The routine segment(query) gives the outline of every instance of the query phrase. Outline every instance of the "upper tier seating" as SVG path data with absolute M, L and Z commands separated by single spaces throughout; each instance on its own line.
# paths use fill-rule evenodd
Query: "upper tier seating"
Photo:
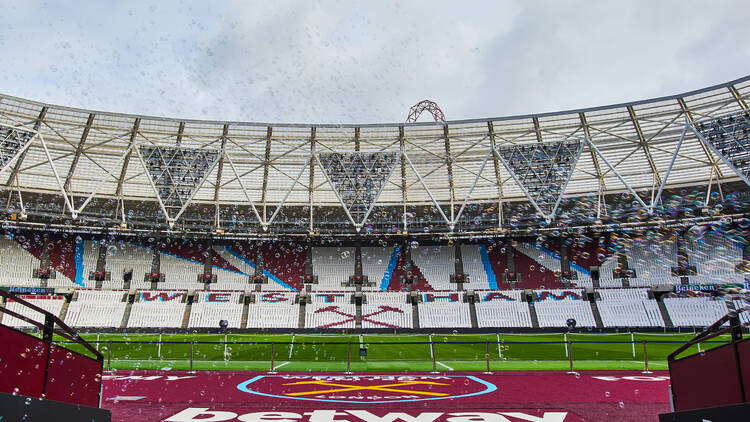
M 583 291 L 576 289 L 558 289 L 554 290 L 534 290 L 534 304 L 540 327 L 565 327 L 567 319 L 571 318 L 575 319 L 578 327 L 594 327 L 596 325 L 591 307 L 588 301 L 583 300 Z
M 237 289 L 241 290 L 248 289 L 250 285 L 249 280 L 250 275 L 254 273 L 254 268 L 244 260 L 232 253 L 228 247 L 224 246 L 214 246 L 214 252 L 239 270 L 241 273 L 227 271 L 215 270 L 217 278 L 217 284 L 211 288 L 216 290 L 227 289 Z M 275 289 L 278 289 L 278 286 L 274 285 Z
M 204 265 L 186 259 L 173 256 L 164 253 L 160 253 L 160 271 L 164 276 L 164 282 L 159 284 L 159 288 L 170 289 L 186 289 L 190 290 L 201 289 L 205 286 L 203 283 L 198 281 L 198 276 L 204 272 Z
M 0 237 L 0 285 L 11 286 L 24 286 L 31 287 L 40 285 L 41 280 L 32 276 L 40 267 L 40 260 L 36 258 L 16 241 L 4 237 Z
M 657 301 L 648 298 L 648 293 L 646 289 L 599 289 L 597 291 L 602 299 L 597 301 L 597 305 L 604 327 L 664 327 L 664 322 L 659 309 Z
M 377 247 L 361 247 L 362 259 L 362 265 L 363 275 L 367 277 L 370 283 L 373 283 L 374 288 L 379 288 L 381 285 L 388 269 L 394 250 L 393 248 Z M 387 280 L 391 280 L 389 276 Z
M 528 304 L 522 301 L 522 290 L 508 290 L 500 291 L 494 290 L 492 291 L 478 291 L 479 297 L 479 302 L 475 303 L 478 325 L 480 328 L 491 327 L 531 327 L 532 325 Z
M 599 267 L 599 287 L 622 287 L 622 279 L 618 278 L 614 278 L 614 270 L 618 268 L 618 254 L 612 254 L 603 261 Z
M 247 328 L 297 328 L 298 326 L 300 307 L 299 303 L 295 303 L 297 293 L 286 292 L 267 292 L 255 294 L 255 302 L 248 305 L 248 309 Z
M 348 282 L 350 277 L 354 275 L 355 261 L 355 248 L 351 247 L 312 247 L 312 261 L 314 274 L 318 276 L 318 285 L 314 285 L 313 289 L 318 291 L 339 290 L 346 290 L 342 287 L 342 283 Z
M 83 273 L 81 277 L 86 288 L 96 288 L 96 280 L 89 280 L 90 274 L 96 271 L 96 267 L 99 255 L 99 250 L 100 246 L 99 242 L 86 240 L 84 242 L 84 251 L 82 259 L 83 263 Z M 121 282 L 119 287 L 122 287 Z
M 241 323 L 243 308 L 241 300 L 242 292 L 228 292 L 212 291 L 210 292 L 196 292 L 191 310 L 188 328 L 199 327 L 219 328 L 219 322 L 226 319 L 229 328 L 242 328 Z
M 63 306 L 65 302 L 64 298 L 60 296 L 27 296 L 23 295 L 19 297 L 25 300 L 33 305 L 37 306 L 59 317 Z M 29 318 L 44 325 L 44 315 L 26 306 L 11 300 L 4 305 L 7 309 Z M 1 323 L 13 327 L 33 327 L 33 325 L 23 320 L 14 317 L 8 314 L 3 314 Z
M 420 270 L 422 274 L 432 287 L 436 290 L 449 290 L 456 287 L 451 285 L 450 280 L 450 275 L 455 273 L 455 249 L 451 246 L 424 246 L 411 249 L 411 257 L 412 261 Z
M 677 327 L 705 327 L 711 325 L 728 312 L 727 306 L 723 300 L 704 296 L 702 297 L 663 297 L 663 301 L 674 326 Z
M 474 289 L 488 289 L 490 288 L 488 279 L 487 270 L 483 261 L 480 250 L 478 245 L 470 244 L 461 245 L 461 251 L 464 274 L 468 276 L 470 280 L 467 287 Z
M 123 271 L 132 269 L 133 273 L 130 287 L 133 289 L 145 289 L 150 288 L 150 284 L 144 280 L 145 275 L 151 272 L 153 257 L 153 251 L 139 245 L 123 242 L 112 243 L 107 247 L 106 270 L 111 273 L 111 280 L 103 282 L 103 288 L 123 288 Z
M 644 237 L 633 240 L 626 253 L 629 267 L 635 271 L 636 277 L 628 279 L 632 287 L 641 286 L 651 286 L 680 283 L 679 277 L 672 276 L 672 267 L 676 266 L 677 260 L 677 247 L 674 237 L 669 233 L 661 233 L 653 232 Z
M 127 327 L 147 327 L 154 328 L 158 327 L 173 328 L 179 328 L 184 317 L 186 306 L 185 302 L 187 293 L 186 291 L 142 291 L 140 290 L 136 292 L 136 300 L 132 305 Z
M 70 303 L 66 316 L 65 321 L 70 327 L 109 327 L 120 328 L 124 314 L 127 305 L 126 298 L 127 291 L 121 290 L 107 291 L 109 290 L 78 290 L 76 299 Z

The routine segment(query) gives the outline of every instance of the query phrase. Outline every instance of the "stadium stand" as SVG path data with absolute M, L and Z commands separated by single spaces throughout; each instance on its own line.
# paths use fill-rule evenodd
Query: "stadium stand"
M 394 254 L 394 248 L 378 247 L 361 247 L 362 261 L 362 265 L 363 275 L 367 277 L 370 283 L 378 289 L 383 283 L 384 278 L 387 283 L 390 279 L 389 267 Z M 395 266 L 395 258 L 392 266 Z
M 159 327 L 170 328 L 177 328 L 181 327 L 187 305 L 185 302 L 187 295 L 187 291 L 145 290 L 138 290 L 136 293 L 136 299 L 132 306 L 127 326 L 132 328 L 139 327 L 144 327 L 155 328 Z
M 713 323 L 728 312 L 728 309 L 725 302 L 720 299 L 715 299 L 709 296 L 684 297 L 670 296 L 664 295 L 662 299 L 672 322 L 675 327 L 707 327 Z
M 35 257 L 25 249 L 17 241 L 3 237 L 0 240 L 0 284 L 7 286 L 24 286 L 31 287 L 40 285 L 41 280 L 32 276 L 39 269 L 41 264 L 39 259 Z
M 77 297 L 70 303 L 65 317 L 65 321 L 69 326 L 76 327 L 111 327 L 118 328 L 120 327 L 127 304 L 126 299 L 127 291 L 121 290 L 76 290 Z
M 608 257 L 603 261 L 599 267 L 599 287 L 609 287 L 613 288 L 622 287 L 622 278 L 614 278 L 614 272 L 619 266 L 618 260 L 618 256 L 614 254 Z
M 100 246 L 99 242 L 88 240 L 83 240 L 82 270 L 84 272 L 79 276 L 85 288 L 96 288 L 96 281 L 90 278 L 91 273 L 95 272 L 99 255 Z
M 356 324 L 356 307 L 352 301 L 352 294 L 348 291 L 338 291 L 336 292 L 315 292 L 310 295 L 311 301 L 306 307 L 305 324 L 305 328 L 355 328 Z
M 662 233 L 650 232 L 642 237 L 633 240 L 626 253 L 630 269 L 635 271 L 636 277 L 629 279 L 630 286 L 650 286 L 680 284 L 680 278 L 672 275 L 672 267 L 677 266 L 677 247 L 673 233 Z
M 412 305 L 406 302 L 408 297 L 405 293 L 399 292 L 365 292 L 366 303 L 362 304 L 362 328 L 413 328 L 413 312 Z
M 405 249 L 402 245 L 397 252 L 397 258 L 394 271 L 391 274 L 391 278 L 388 285 L 388 290 L 395 291 L 403 291 L 411 289 L 417 291 L 432 291 L 434 289 L 427 280 L 419 267 L 415 264 L 412 258 L 410 267 L 409 267 L 413 277 L 413 281 L 411 286 L 406 283 L 405 278 L 407 271 L 407 263 Z M 409 255 L 412 255 L 411 250 Z
M 532 325 L 528 304 L 522 301 L 522 290 L 494 290 L 492 291 L 478 291 L 480 300 L 475 304 L 478 324 L 479 328 L 492 327 L 531 327 Z
M 228 246 L 214 246 L 214 256 L 219 257 L 227 263 L 222 269 L 224 271 L 216 271 L 217 279 L 217 283 L 211 289 L 222 290 L 243 290 L 249 287 L 249 276 L 254 273 L 254 266 L 251 266 L 249 262 L 245 260 Z M 226 267 L 236 268 L 236 271 L 227 270 Z
M 204 272 L 204 264 L 188 259 L 174 256 L 170 254 L 160 251 L 160 271 L 164 276 L 164 281 L 159 284 L 159 288 L 170 289 L 185 289 L 190 290 L 203 289 L 204 284 L 198 281 L 198 276 Z
M 456 286 L 451 286 L 450 279 L 450 275 L 455 272 L 455 249 L 451 246 L 444 245 L 440 246 L 421 246 L 416 248 L 412 248 L 411 253 L 412 262 L 419 270 L 425 279 L 434 290 L 450 290 Z
M 596 326 L 592 310 L 589 302 L 583 299 L 583 291 L 576 289 L 558 289 L 554 290 L 534 290 L 534 304 L 540 327 L 565 327 L 567 319 L 571 318 L 575 319 L 578 327 L 592 327 Z
M 665 325 L 656 300 L 649 299 L 647 289 L 599 289 L 597 292 L 601 299 L 596 302 L 599 313 L 604 327 L 664 327 Z
M 188 324 L 188 328 L 208 327 L 209 328 L 218 328 L 220 320 L 227 320 L 229 328 L 241 328 L 241 323 L 243 308 L 241 292 L 230 292 L 212 291 L 210 292 L 196 292 L 191 308 L 190 316 Z
M 20 295 L 20 298 L 53 314 L 59 316 L 65 302 L 64 298 L 59 296 Z M 41 314 L 14 301 L 8 301 L 5 305 L 6 308 L 40 323 L 44 324 L 44 316 Z M 2 321 L 3 324 L 13 327 L 24 328 L 32 327 L 32 324 L 20 319 L 14 317 L 10 315 L 4 315 Z
M 274 242 L 270 244 L 266 243 L 262 244 L 261 251 L 264 262 L 264 270 L 272 275 L 271 279 L 268 284 L 275 289 L 284 288 L 296 290 L 300 290 L 302 286 L 300 279 L 304 274 L 304 265 L 307 254 L 307 250 L 306 246 L 298 243 L 290 242 Z M 353 269 L 353 252 L 350 252 Z M 348 268 L 349 262 L 344 263 Z M 339 284 L 338 289 L 342 288 Z
M 355 259 L 355 248 L 351 247 L 312 247 L 312 261 L 314 274 L 318 276 L 318 285 L 314 285 L 314 290 L 322 291 L 339 290 L 345 290 L 341 284 L 348 282 L 350 276 L 354 275 Z
M 62 235 L 58 234 L 49 235 L 46 247 L 49 254 L 50 267 L 54 269 L 56 274 L 56 278 L 50 278 L 47 282 L 47 287 L 75 287 L 75 282 L 77 273 L 76 256 L 76 238 L 64 232 Z
M 418 305 L 419 313 L 419 323 L 421 328 L 431 328 L 454 327 L 458 328 L 467 327 L 471 327 L 471 320 L 469 308 L 469 303 L 463 302 L 463 292 L 447 291 L 449 292 L 438 292 L 422 293 L 422 302 Z
M 471 244 L 462 244 L 461 250 L 463 265 L 463 271 L 469 278 L 469 286 L 474 289 L 488 289 L 497 287 L 494 274 L 489 264 L 489 260 L 485 253 L 481 250 L 479 245 Z M 489 274 L 493 281 L 491 286 L 488 275 Z M 485 256 L 483 258 L 483 252 Z
M 111 272 L 111 281 L 103 281 L 103 288 L 123 288 L 123 276 L 125 272 L 132 270 L 132 278 L 130 286 L 132 289 L 145 288 L 150 288 L 150 284 L 144 280 L 145 275 L 151 272 L 152 267 L 153 253 L 151 250 L 136 244 L 124 242 L 113 242 L 107 246 L 106 271 Z
M 299 319 L 300 305 L 296 301 L 297 293 L 283 292 L 266 292 L 262 293 L 256 293 L 254 297 L 254 303 L 248 304 L 247 328 L 297 328 Z

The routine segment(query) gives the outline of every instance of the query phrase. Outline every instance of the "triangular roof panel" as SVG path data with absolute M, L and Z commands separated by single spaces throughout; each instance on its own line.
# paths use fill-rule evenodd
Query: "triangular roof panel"
M 195 192 L 203 182 L 220 155 L 219 151 L 212 149 L 141 145 L 140 154 L 144 162 L 158 194 L 166 210 L 171 214 L 175 209 L 177 213 L 183 209 L 193 196 Z
M 497 152 L 498 156 L 508 170 L 537 210 L 548 219 L 554 218 L 560 200 L 582 151 L 583 143 L 579 138 L 549 142 L 514 145 L 498 147 Z
M 399 153 L 391 152 L 361 153 L 363 152 L 344 153 L 331 152 L 318 154 L 320 162 L 337 194 L 356 226 L 362 226 L 380 194 L 384 185 L 389 178 L 399 157 Z

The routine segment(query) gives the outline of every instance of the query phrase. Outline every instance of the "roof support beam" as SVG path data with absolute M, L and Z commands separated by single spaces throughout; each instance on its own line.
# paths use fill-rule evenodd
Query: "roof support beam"
M 717 164 L 720 159 L 712 157 L 712 156 L 709 150 L 703 142 L 697 141 L 700 146 L 712 168 L 717 172 L 718 179 L 724 178 Z M 677 100 L 683 112 L 690 121 L 694 121 L 693 115 L 683 98 L 678 98 Z
M 224 152 L 220 155 L 217 170 L 217 176 L 216 180 L 214 193 L 215 213 L 215 228 L 220 228 L 220 209 L 219 205 L 220 193 L 221 182 L 223 169 L 225 149 L 228 136 L 228 129 L 229 125 L 225 123 L 223 126 L 221 141 L 221 151 Z
M 606 185 L 603 178 L 598 157 L 595 153 L 593 149 L 590 148 L 589 150 L 596 172 L 598 182 L 597 203 L 597 219 L 600 218 L 603 204 L 606 208 L 606 204 L 604 201 L 604 195 L 606 191 Z M 587 119 L 584 113 L 580 111 L 579 117 L 585 135 L 587 139 L 591 140 L 590 128 L 588 124 Z
M 311 153 L 309 161 L 309 185 L 308 189 L 309 199 L 309 230 L 312 234 L 314 227 L 314 214 L 313 210 L 314 202 L 314 187 L 315 155 L 316 133 L 316 127 L 311 127 L 310 148 Z
M 743 110 L 748 110 L 748 106 L 744 99 L 742 97 L 737 90 L 734 85 L 729 85 L 728 88 L 730 92 Z
M 639 122 L 636 114 L 632 106 L 626 106 L 632 123 L 638 136 L 639 141 L 640 145 L 643 150 L 652 171 L 652 174 L 656 185 L 661 185 L 661 178 L 656 167 L 649 149 L 647 141 L 644 136 Z
M 86 124 L 77 147 L 67 175 L 65 180 L 64 187 L 66 192 L 70 192 L 72 179 L 74 173 L 76 168 L 85 144 L 87 138 L 95 117 L 95 113 L 90 113 Z
M 536 136 L 539 143 L 542 143 L 543 141 L 539 122 L 538 117 L 535 116 L 532 118 L 533 122 Z
M 451 208 L 450 217 L 451 221 L 454 221 L 454 205 L 455 201 L 454 182 L 452 160 L 450 144 L 449 129 L 447 123 L 443 128 L 445 155 L 445 159 L 447 167 L 449 188 L 450 190 L 450 202 Z
M 135 119 L 128 145 L 128 151 L 125 157 L 118 180 L 117 188 L 115 194 L 121 206 L 117 208 L 122 214 L 122 222 L 125 223 L 125 213 L 123 195 L 123 184 L 132 154 L 133 148 L 138 132 L 141 121 L 140 117 Z M 115 217 L 116 219 L 117 212 L 116 210 Z
M 355 152 L 359 152 L 360 150 L 360 129 L 359 127 L 355 127 L 355 135 L 354 139 L 355 145 Z
M 401 154 L 400 161 L 401 159 L 401 180 L 402 202 L 402 209 L 403 231 L 407 233 L 407 217 L 406 219 L 407 209 L 406 204 L 408 199 L 407 194 L 406 167 L 406 162 L 404 153 L 405 151 L 405 142 L 404 127 L 399 125 L 399 142 Z
M 263 222 L 267 217 L 267 196 L 268 178 L 270 161 L 271 147 L 271 141 L 273 130 L 272 126 L 268 126 L 267 129 L 266 142 L 264 160 L 264 170 L 261 196 L 262 194 L 261 200 L 263 208 Z
M 501 228 L 503 223 L 503 198 L 504 200 L 503 182 L 500 173 L 499 161 L 496 154 L 493 152 L 497 149 L 493 122 L 489 121 L 488 120 L 487 125 L 491 146 L 493 153 L 491 154 L 493 159 L 494 171 L 497 183 L 498 193 L 498 228 Z
M 18 158 L 9 177 L 4 185 L 7 187 L 11 186 L 11 185 L 16 178 L 19 172 L 25 157 L 28 151 L 27 147 Z M 39 114 L 33 127 L 34 131 L 38 131 L 45 118 L 48 111 L 48 107 L 44 106 L 41 110 Z
M 176 141 L 176 146 L 180 148 L 181 144 L 184 132 L 185 124 L 184 122 L 180 122 L 179 124 L 177 136 Z

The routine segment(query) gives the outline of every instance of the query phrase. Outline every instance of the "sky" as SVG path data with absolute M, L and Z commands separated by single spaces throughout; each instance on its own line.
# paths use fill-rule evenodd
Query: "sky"
M 43 102 L 97 110 L 191 119 L 291 123 L 391 123 L 404 121 L 411 106 L 424 98 L 437 102 L 449 120 L 510 116 L 598 106 L 675 94 L 733 80 L 750 74 L 750 1 L 582 1 L 566 0 L 544 1 L 283 1 L 123 1 L 1 0 L 0 49 L 4 58 L 0 71 L 0 93 Z

